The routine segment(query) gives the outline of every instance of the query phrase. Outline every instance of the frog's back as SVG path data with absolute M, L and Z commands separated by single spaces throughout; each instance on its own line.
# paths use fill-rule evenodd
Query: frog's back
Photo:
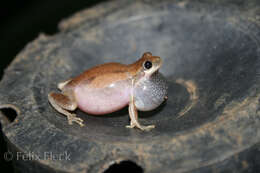
M 120 81 L 124 80 L 129 77 L 128 68 L 128 66 L 123 64 L 117 63 L 107 63 L 105 64 L 99 65 L 89 69 L 85 71 L 81 74 L 78 76 L 74 78 L 69 82 L 68 82 L 66 86 L 67 88 L 71 88 L 75 87 L 79 85 L 88 85 L 89 87 L 98 88 L 102 88 L 107 86 L 116 81 Z
M 95 114 L 103 114 L 113 112 L 122 108 L 128 104 L 130 96 L 131 80 L 128 72 L 127 65 L 116 63 L 108 63 L 106 64 L 100 65 L 92 68 L 84 72 L 80 75 L 70 81 L 67 85 L 67 87 L 73 89 L 76 100 L 79 108 L 84 111 L 88 113 Z

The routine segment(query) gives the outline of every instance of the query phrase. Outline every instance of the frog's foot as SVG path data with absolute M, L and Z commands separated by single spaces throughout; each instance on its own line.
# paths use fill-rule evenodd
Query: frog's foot
M 134 128 L 135 126 L 133 122 L 132 124 L 132 120 L 130 124 L 131 125 L 124 126 L 127 128 Z
M 76 114 L 72 114 L 72 113 L 68 111 L 74 111 L 77 107 L 77 105 L 73 98 L 70 94 L 59 93 L 55 93 L 51 92 L 48 96 L 49 101 L 54 108 L 59 112 L 67 117 L 68 121 L 68 124 L 72 125 L 73 123 L 74 122 L 75 122 L 81 126 L 81 127 L 84 126 L 83 121 L 81 118 L 76 117 Z
M 154 128 L 155 128 L 155 125 L 149 125 L 147 126 L 143 126 L 137 127 L 140 129 L 144 131 L 149 131 Z
M 77 117 L 76 118 L 76 114 L 71 114 L 67 116 L 68 122 L 68 124 L 72 125 L 73 121 L 74 122 L 78 124 L 82 127 L 84 126 L 83 121 L 81 118 Z
M 150 131 L 151 129 L 155 128 L 155 125 L 151 125 L 145 126 L 138 124 L 140 123 L 135 123 L 131 122 L 130 125 L 127 125 L 126 128 L 132 128 L 136 127 L 143 131 Z

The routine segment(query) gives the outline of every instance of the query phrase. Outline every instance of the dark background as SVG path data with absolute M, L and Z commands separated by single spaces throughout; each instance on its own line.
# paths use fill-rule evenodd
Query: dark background
M 83 9 L 91 7 L 106 0 L 46 0 L 42 1 L 30 0 L 9 0 L 4 3 L 1 0 L 0 7 L 0 49 L 1 53 L 0 60 L 1 60 L 0 67 L 0 76 L 2 76 L 3 70 L 19 52 L 25 45 L 35 39 L 40 33 L 44 33 L 48 35 L 52 35 L 59 31 L 57 27 L 59 22 L 59 21 L 70 16 L 76 12 Z
M 1 1 L 0 6 L 0 78 L 2 78 L 4 70 L 8 65 L 15 57 L 26 45 L 28 43 L 35 39 L 40 33 L 44 33 L 48 35 L 52 35 L 58 32 L 58 24 L 61 20 L 70 16 L 76 12 L 83 9 L 91 7 L 106 0 L 44 0 L 40 1 L 32 0 L 10 0 L 6 1 Z M 0 168 L 1 172 L 12 172 L 12 166 L 11 162 L 6 162 L 4 159 L 3 154 L 7 151 L 2 132 L 0 130 Z

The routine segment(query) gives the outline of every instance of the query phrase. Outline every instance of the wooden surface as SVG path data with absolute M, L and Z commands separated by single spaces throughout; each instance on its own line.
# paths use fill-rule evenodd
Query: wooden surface
M 260 139 L 259 103 L 260 43 L 259 2 L 253 1 L 246 3 L 235 3 L 231 1 L 155 1 L 144 0 L 140 1 L 112 1 L 78 13 L 60 23 L 60 33 L 53 36 L 47 36 L 43 34 L 25 47 L 8 68 L 3 79 L 0 84 L 0 108 L 10 107 L 18 112 L 17 118 L 11 123 L 4 125 L 3 130 L 10 149 L 16 157 L 17 152 L 33 153 L 41 158 L 24 161 L 20 156 L 15 161 L 16 170 L 22 170 L 28 172 L 87 172 L 91 173 L 102 172 L 115 163 L 126 160 L 130 160 L 143 168 L 144 172 L 154 173 L 161 172 L 239 172 L 252 169 L 255 165 L 250 160 L 255 157 Z M 69 126 L 65 117 L 57 113 L 49 104 L 47 100 L 48 92 L 56 89 L 56 84 L 78 74 L 89 67 L 106 62 L 132 63 L 147 50 L 161 57 L 164 62 L 161 71 L 167 78 L 169 85 L 169 94 L 167 103 L 152 112 L 140 112 L 140 120 L 142 124 L 155 124 L 156 128 L 150 132 L 142 132 L 136 129 L 125 129 L 129 121 L 126 109 L 104 116 L 91 116 L 77 110 L 78 116 L 85 120 L 86 126 L 82 128 L 77 125 Z M 198 92 L 198 99 L 190 111 L 179 118 L 176 117 L 189 102 L 188 92 L 183 86 L 176 84 L 175 79 L 191 80 Z M 46 152 L 61 154 L 65 152 L 70 155 L 70 159 L 63 158 L 58 160 L 46 157 Z

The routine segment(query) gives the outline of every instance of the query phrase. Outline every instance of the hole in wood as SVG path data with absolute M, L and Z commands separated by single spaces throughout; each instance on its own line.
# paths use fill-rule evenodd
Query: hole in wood
M 112 164 L 109 168 L 104 171 L 104 173 L 112 173 L 123 172 L 128 171 L 126 172 L 142 173 L 144 172 L 143 168 L 135 163 L 135 162 L 128 160 L 124 160 L 126 161 L 121 161 L 120 163 L 116 163 Z

